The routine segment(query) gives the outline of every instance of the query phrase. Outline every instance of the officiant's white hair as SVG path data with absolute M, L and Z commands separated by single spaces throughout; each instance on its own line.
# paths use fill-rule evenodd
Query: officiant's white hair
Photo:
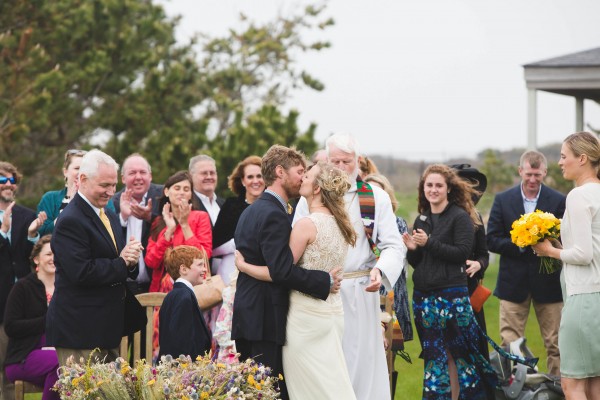
M 342 151 L 349 154 L 354 154 L 355 160 L 358 161 L 358 157 L 360 153 L 358 147 L 356 140 L 351 136 L 347 134 L 340 133 L 336 133 L 329 137 L 326 141 L 326 151 L 329 158 L 330 152 L 330 147 L 333 146 Z

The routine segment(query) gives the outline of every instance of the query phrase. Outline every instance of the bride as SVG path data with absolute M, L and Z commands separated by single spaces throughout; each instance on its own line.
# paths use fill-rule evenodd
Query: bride
M 342 341 L 344 325 L 342 302 L 340 294 L 330 294 L 326 301 L 316 299 L 292 289 L 290 296 L 290 306 L 287 319 L 287 332 L 286 343 L 283 348 L 283 371 L 290 399 L 355 399 L 342 348 Z M 320 162 L 307 171 L 300 189 L 300 195 L 306 198 L 311 214 L 296 223 L 290 235 L 290 245 L 297 267 L 322 270 L 327 272 L 344 265 L 348 244 L 355 245 L 356 235 L 345 208 L 344 195 L 350 187 L 349 179 L 344 172 L 327 163 Z M 271 281 L 267 266 L 256 266 L 246 263 L 241 254 L 236 251 L 236 265 L 240 271 L 260 280 Z

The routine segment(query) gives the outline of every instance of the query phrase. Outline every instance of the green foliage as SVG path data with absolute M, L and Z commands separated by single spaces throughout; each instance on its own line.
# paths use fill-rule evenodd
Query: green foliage
M 61 168 L 64 151 L 69 148 L 101 147 L 120 162 L 131 152 L 140 152 L 151 162 L 155 181 L 162 182 L 174 171 L 187 168 L 189 158 L 201 152 L 213 155 L 220 171 L 228 174 L 236 163 L 249 153 L 261 154 L 274 143 L 298 146 L 308 152 L 316 148 L 313 124 L 302 134 L 296 126 L 298 111 L 291 111 L 285 116 L 281 111 L 292 90 L 302 86 L 321 91 L 325 86 L 309 73 L 298 69 L 296 59 L 304 52 L 313 52 L 328 48 L 330 43 L 305 39 L 307 31 L 319 32 L 333 24 L 333 20 L 320 17 L 324 7 L 308 7 L 289 17 L 282 16 L 263 24 L 255 24 L 242 14 L 239 25 L 223 37 L 216 38 L 200 35 L 181 45 L 176 44 L 174 31 L 179 19 L 167 19 L 163 7 L 144 0 L 65 0 L 54 2 L 16 0 L 0 4 L 0 159 L 13 161 L 26 177 L 20 189 L 22 200 L 36 203 L 44 191 L 60 187 L 62 183 Z
M 504 189 L 514 184 L 514 180 L 516 175 L 516 168 L 511 165 L 507 165 L 503 159 L 500 156 L 499 152 L 491 149 L 488 149 L 483 152 L 483 164 L 480 169 L 486 176 L 488 181 L 487 192 L 495 193 Z
M 96 0 L 92 1 L 64 0 L 59 2 L 29 1 L 16 1 L 0 3 L 0 106 L 0 159 L 10 160 L 18 166 L 27 178 L 20 190 L 27 196 L 40 195 L 42 191 L 53 188 L 62 180 L 60 173 L 64 151 L 71 147 L 84 147 L 97 130 L 109 129 L 118 124 L 112 121 L 119 113 L 118 106 L 130 108 L 132 112 L 141 110 L 137 103 L 123 103 L 124 99 L 130 100 L 140 85 L 135 83 L 143 78 L 149 69 L 154 68 L 165 58 L 165 49 L 173 49 L 173 29 L 176 22 L 167 19 L 162 8 L 146 1 L 124 0 Z M 47 180 L 50 175 L 56 176 L 57 180 Z
M 224 140 L 214 140 L 211 146 L 211 153 L 218 162 L 218 167 L 222 175 L 218 183 L 218 192 L 222 193 L 226 190 L 227 184 L 225 177 L 231 173 L 238 162 L 250 155 L 257 155 L 261 156 L 275 143 L 287 146 L 294 146 L 309 155 L 317 149 L 317 145 L 314 136 L 316 126 L 312 123 L 305 132 L 300 132 L 297 124 L 298 112 L 293 110 L 284 116 L 275 105 L 264 105 L 261 109 L 250 115 L 245 120 L 238 115 Z

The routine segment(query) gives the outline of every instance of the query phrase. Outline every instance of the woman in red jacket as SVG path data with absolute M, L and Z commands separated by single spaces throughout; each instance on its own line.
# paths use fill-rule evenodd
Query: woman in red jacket
M 152 279 L 149 290 L 151 292 L 169 292 L 172 287 L 172 282 L 167 279 L 163 279 L 166 275 L 163 261 L 166 248 L 182 245 L 190 245 L 205 251 L 208 258 L 212 252 L 212 233 L 209 215 L 205 212 L 197 210 L 198 206 L 193 204 L 193 200 L 196 201 L 192 191 L 192 181 L 187 171 L 179 171 L 168 178 L 165 183 L 163 195 L 160 200 L 159 207 L 162 211 L 162 216 L 157 217 L 153 222 L 147 248 L 145 259 L 146 266 L 153 270 Z

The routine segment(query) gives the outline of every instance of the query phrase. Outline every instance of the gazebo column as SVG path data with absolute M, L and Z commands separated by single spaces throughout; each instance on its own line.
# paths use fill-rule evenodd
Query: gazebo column
M 583 127 L 584 123 L 584 99 L 579 97 L 578 97 L 574 100 L 576 100 L 576 117 L 575 115 L 576 120 L 575 122 L 576 128 L 576 132 L 584 131 Z
M 534 150 L 537 149 L 537 89 L 528 88 L 528 121 L 527 119 L 528 126 L 528 141 L 527 145 L 528 149 Z

